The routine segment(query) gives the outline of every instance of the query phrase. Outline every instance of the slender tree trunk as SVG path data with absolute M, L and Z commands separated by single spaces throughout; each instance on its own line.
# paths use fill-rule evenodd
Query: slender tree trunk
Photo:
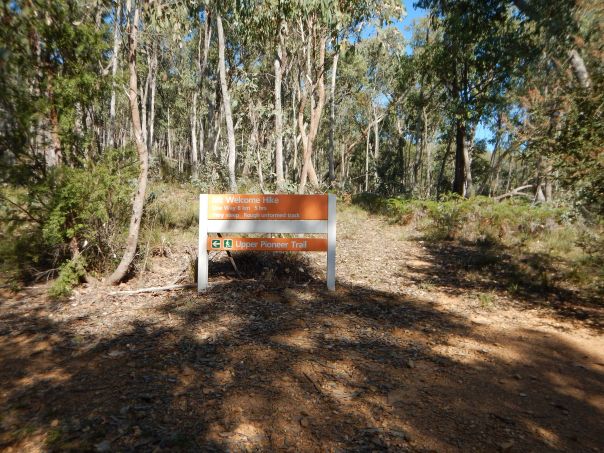
M 465 185 L 465 134 L 466 130 L 464 122 L 458 119 L 456 123 L 456 140 L 455 163 L 455 174 L 453 188 L 454 192 L 462 196 L 466 193 L 464 189 Z
M 379 183 L 378 167 L 380 154 L 379 125 L 381 119 L 377 117 L 377 114 L 374 107 L 374 157 L 373 155 L 374 161 L 374 171 L 375 187 L 377 187 Z
M 472 178 L 471 165 L 470 147 L 465 144 L 463 149 L 464 165 L 464 197 L 470 197 L 474 195 L 473 180 Z
M 53 101 L 52 89 L 49 88 L 49 99 L 51 99 L 51 105 L 49 114 L 50 124 L 50 129 L 51 145 L 46 155 L 47 159 L 46 163 L 48 167 L 60 165 L 62 160 L 62 148 L 60 135 L 59 116 L 57 109 Z
M 141 220 L 142 218 L 146 191 L 148 171 L 148 152 L 143 137 L 137 97 L 138 93 L 136 63 L 138 37 L 139 13 L 138 6 L 135 5 L 133 17 L 129 30 L 129 57 L 128 55 L 130 76 L 129 83 L 129 98 L 132 121 L 135 135 L 135 139 L 139 160 L 139 173 L 137 189 L 133 203 L 133 208 L 125 250 L 122 258 L 116 270 L 107 279 L 107 284 L 116 284 L 123 280 L 135 256 Z
M 283 191 L 285 187 L 284 169 L 283 160 L 283 117 L 281 97 L 282 85 L 282 73 L 283 49 L 282 23 L 279 23 L 278 38 L 276 54 L 274 61 L 275 81 L 274 88 L 275 104 L 274 108 L 275 122 L 275 157 L 276 177 L 277 191 Z
M 441 187 L 447 160 L 449 156 L 451 148 L 453 134 L 450 131 L 447 142 L 447 146 L 444 154 L 439 173 L 437 181 L 436 191 L 437 201 L 440 200 L 441 191 L 440 188 Z
M 150 99 L 149 121 L 148 128 L 148 133 L 147 148 L 149 153 L 152 154 L 154 149 L 154 130 L 155 108 L 156 87 L 157 73 L 157 45 L 154 43 L 152 50 L 151 65 L 152 69 L 151 69 L 150 92 L 151 90 Z
M 337 69 L 339 57 L 339 46 L 335 46 L 337 47 L 334 54 L 332 67 L 330 92 L 331 96 L 330 103 L 330 119 L 329 142 L 329 152 L 328 156 L 329 164 L 329 181 L 331 186 L 335 179 L 334 145 L 335 125 L 335 97 Z
M 191 114 L 191 162 L 194 168 L 196 172 L 198 159 L 197 136 L 197 101 L 198 93 L 196 90 L 193 94 L 193 102 Z
M 116 77 L 118 66 L 118 58 L 121 40 L 119 34 L 121 19 L 121 0 L 118 0 L 116 4 L 113 27 L 113 42 L 112 65 L 112 86 L 110 104 L 110 118 L 108 132 L 108 142 L 110 147 L 115 147 L 115 136 L 114 138 L 115 130 L 116 104 Z
M 143 140 L 148 148 L 149 132 L 148 121 L 149 101 L 151 85 L 151 80 L 154 76 L 153 59 L 153 52 L 151 49 L 147 49 L 147 75 L 145 81 L 144 87 L 141 87 L 141 97 L 142 121 L 141 125 L 143 134 Z
M 201 102 L 203 103 L 207 96 L 204 96 L 204 84 L 207 74 L 207 65 L 212 31 L 210 13 L 206 11 L 203 30 L 203 53 L 201 49 L 201 32 L 198 47 L 198 53 L 197 64 L 199 81 L 198 86 L 198 91 L 201 96 Z M 206 153 L 206 133 L 204 127 L 204 122 L 203 118 L 200 118 L 199 123 L 199 137 L 198 144 L 199 148 L 200 162 L 204 161 Z M 208 121 L 208 130 L 211 126 L 210 120 Z M 210 109 L 210 106 L 208 106 L 208 113 Z
M 551 161 L 546 157 L 544 159 L 544 194 L 546 202 L 551 202 L 553 199 L 553 186 L 552 182 L 553 176 L 553 170 Z
M 167 153 L 169 158 L 172 159 L 174 156 L 172 146 L 171 133 L 170 114 L 170 110 L 168 106 L 167 111 Z
M 235 193 L 238 191 L 235 171 L 236 167 L 236 150 L 235 135 L 232 116 L 230 94 L 228 88 L 226 76 L 225 49 L 225 41 L 221 15 L 217 13 L 216 18 L 218 36 L 219 58 L 219 68 L 221 89 L 222 93 L 223 105 L 227 129 L 228 157 L 228 167 L 230 187 L 231 192 Z
M 370 133 L 371 129 L 372 128 L 368 127 L 367 132 L 366 144 L 365 163 L 365 192 L 369 192 L 369 159 L 370 137 Z
M 583 59 L 579 53 L 576 49 L 572 49 L 569 53 L 570 62 L 576 77 L 578 81 L 582 88 L 588 89 L 591 85 L 591 81 L 590 76 Z
M 298 91 L 294 83 L 293 91 L 292 96 L 292 125 L 293 131 L 292 131 L 293 163 L 292 167 L 293 173 L 292 175 L 296 180 L 297 176 L 295 173 L 298 168 L 298 142 L 297 123 L 296 101 L 298 97 Z
M 325 63 L 325 47 L 327 39 L 324 35 L 319 38 L 319 58 L 316 67 L 317 102 L 315 104 L 314 93 L 309 93 L 311 103 L 310 108 L 310 124 L 309 131 L 305 145 L 305 150 L 303 158 L 303 164 L 299 189 L 299 193 L 304 194 L 306 183 L 308 178 L 313 188 L 317 189 L 319 185 L 315 170 L 312 162 L 312 158 L 314 142 L 316 138 L 325 101 L 324 67 Z M 308 52 L 311 53 L 311 47 L 312 39 L 309 39 L 309 45 Z M 310 79 L 310 63 L 307 67 L 307 72 Z M 312 30 L 316 30 L 314 25 Z

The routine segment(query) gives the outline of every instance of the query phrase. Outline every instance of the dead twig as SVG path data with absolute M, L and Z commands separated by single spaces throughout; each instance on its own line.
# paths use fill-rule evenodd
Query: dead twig
M 313 386 L 317 392 L 317 393 L 322 394 L 322 392 L 315 382 L 312 380 L 306 372 L 303 372 L 303 374 L 306 378 Z
M 143 293 L 156 292 L 173 290 L 178 289 L 183 289 L 194 288 L 198 286 L 195 284 L 179 284 L 175 285 L 171 285 L 160 287 L 154 287 L 142 288 L 137 290 L 133 290 L 121 291 L 110 292 L 109 295 L 121 296 L 138 294 Z

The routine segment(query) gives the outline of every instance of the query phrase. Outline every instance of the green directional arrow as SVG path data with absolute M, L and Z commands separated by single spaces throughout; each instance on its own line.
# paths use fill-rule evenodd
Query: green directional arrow
M 219 249 L 220 247 L 220 240 L 212 240 L 211 245 L 212 248 L 215 249 Z
M 232 240 L 228 239 L 225 239 L 223 242 L 224 249 L 225 248 L 232 248 Z

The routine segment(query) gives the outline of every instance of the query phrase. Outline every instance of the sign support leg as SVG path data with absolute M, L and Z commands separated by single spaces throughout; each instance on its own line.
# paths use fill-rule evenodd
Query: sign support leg
M 327 237 L 328 241 L 327 262 L 327 286 L 329 290 L 334 291 L 335 289 L 335 282 L 336 278 L 335 274 L 336 256 L 336 194 L 328 194 L 328 226 Z
M 208 211 L 208 194 L 200 194 L 199 205 L 199 232 L 198 255 L 198 292 L 204 292 L 208 287 L 208 260 L 207 241 L 208 233 L 207 229 Z

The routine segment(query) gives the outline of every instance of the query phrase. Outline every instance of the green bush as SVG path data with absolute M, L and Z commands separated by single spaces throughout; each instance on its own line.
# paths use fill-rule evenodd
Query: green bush
M 425 200 L 412 200 L 401 198 L 392 198 L 386 199 L 374 194 L 360 194 L 352 198 L 354 203 L 373 213 L 378 213 L 386 216 L 396 223 L 406 224 L 419 219 L 427 219 L 421 227 L 429 237 L 440 240 L 465 240 L 471 242 L 496 242 L 514 237 L 535 236 L 564 222 L 566 212 L 562 209 L 550 207 L 546 205 L 534 205 L 522 200 L 507 200 L 499 202 L 487 197 L 476 197 L 468 199 L 455 196 L 440 202 Z
M 60 268 L 60 272 L 70 273 L 69 269 L 62 267 L 61 263 L 69 263 L 76 252 L 81 252 L 84 264 L 89 270 L 103 271 L 115 262 L 122 244 L 122 238 L 130 216 L 132 198 L 137 182 L 136 154 L 132 148 L 118 150 L 107 150 L 96 164 L 88 163 L 81 167 L 62 166 L 48 170 L 46 177 L 36 184 L 29 185 L 28 191 L 6 186 L 1 195 L 11 202 L 4 205 L 2 235 L 0 239 L 0 250 L 4 263 L 4 267 L 12 270 L 12 276 L 26 281 L 36 278 L 46 270 Z
M 86 274 L 86 260 L 81 254 L 75 258 L 64 263 L 60 268 L 58 276 L 54 281 L 49 290 L 49 295 L 53 298 L 58 299 L 66 297 L 70 295 L 74 287 L 79 284 Z
M 527 272 L 544 286 L 549 284 L 549 271 L 557 268 L 557 277 L 602 292 L 604 288 L 604 242 L 601 225 L 587 225 L 571 210 L 543 204 L 533 204 L 523 199 L 498 201 L 485 197 L 475 197 L 467 199 L 454 195 L 440 202 L 399 198 L 385 198 L 372 194 L 359 194 L 353 198 L 353 203 L 372 213 L 384 215 L 394 222 L 403 225 L 414 222 L 418 230 L 431 240 L 456 240 L 478 245 L 506 247 L 525 265 Z

